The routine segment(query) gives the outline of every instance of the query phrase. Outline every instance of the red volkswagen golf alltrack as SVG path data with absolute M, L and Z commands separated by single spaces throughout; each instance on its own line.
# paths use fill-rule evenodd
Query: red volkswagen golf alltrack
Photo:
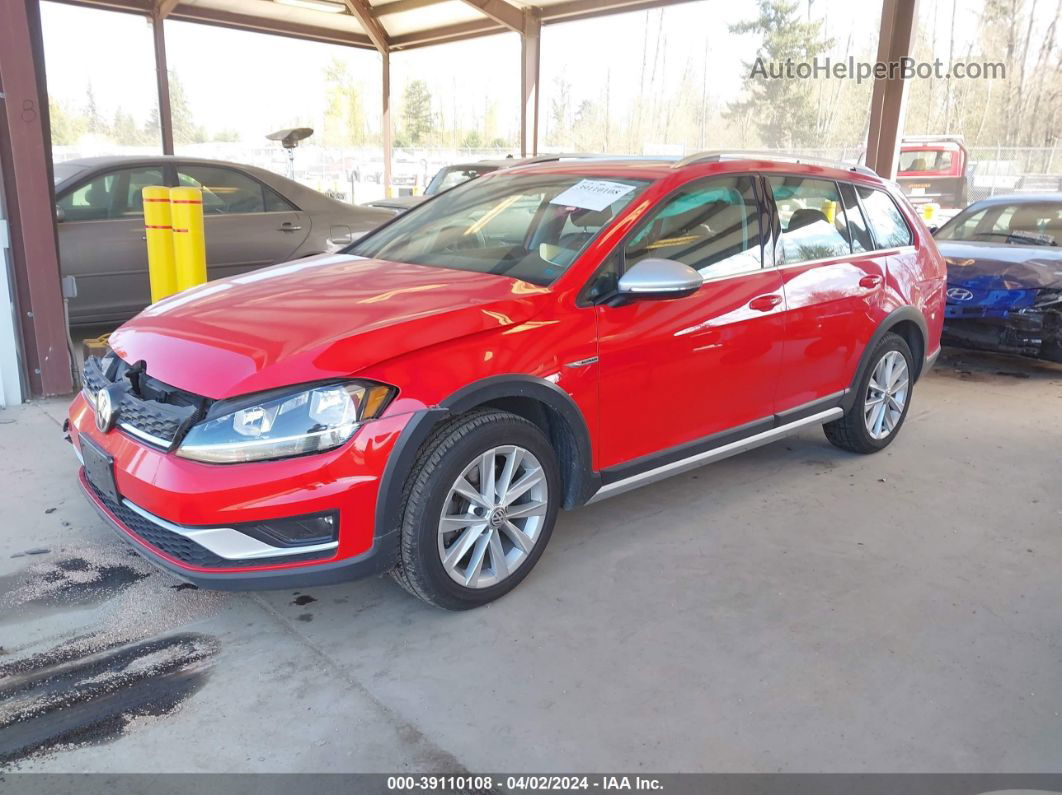
M 888 446 L 904 423 L 915 382 L 938 355 L 945 297 L 945 266 L 924 226 L 895 187 L 863 169 L 716 152 L 673 162 L 577 160 L 500 171 L 456 187 L 390 222 L 340 253 L 309 258 L 206 284 L 154 304 L 111 336 L 111 353 L 86 363 L 84 392 L 71 405 L 69 425 L 87 498 L 144 556 L 186 580 L 211 588 L 242 589 L 302 586 L 388 571 L 412 593 L 436 605 L 459 610 L 487 603 L 518 585 L 543 554 L 560 508 L 574 508 L 771 441 L 807 426 L 822 425 L 830 443 L 865 454 Z

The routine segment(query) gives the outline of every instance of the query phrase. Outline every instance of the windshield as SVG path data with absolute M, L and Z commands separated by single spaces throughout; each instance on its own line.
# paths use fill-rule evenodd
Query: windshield
M 605 226 L 614 218 L 649 184 L 647 180 L 571 175 L 502 172 L 464 184 L 416 208 L 347 249 L 346 253 L 401 262 L 504 275 L 541 285 L 549 285 L 569 267 Z
M 425 195 L 434 195 L 472 179 L 497 170 L 495 166 L 449 166 L 442 169 L 434 176 L 425 191 Z
M 55 163 L 53 166 L 54 186 L 86 170 L 84 166 L 72 163 Z
M 938 240 L 973 241 L 992 242 L 1015 245 L 1031 245 L 1058 246 L 1062 243 L 1062 202 L 1022 202 L 1009 204 L 996 204 L 979 209 L 971 208 L 961 213 L 940 229 L 934 237 Z

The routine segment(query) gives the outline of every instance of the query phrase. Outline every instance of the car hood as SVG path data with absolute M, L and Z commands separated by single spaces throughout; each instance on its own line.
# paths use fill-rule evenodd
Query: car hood
M 374 260 L 348 255 L 320 255 L 204 284 L 154 304 L 110 336 L 111 347 L 127 362 L 145 361 L 148 374 L 177 388 L 216 399 L 317 380 L 350 376 L 377 362 L 455 338 L 524 322 L 536 313 L 550 290 L 504 276 Z
M 1034 289 L 1054 287 L 1062 287 L 1062 248 L 1042 246 L 1026 246 L 981 242 L 938 241 L 937 246 L 947 263 L 949 284 L 964 286 L 973 279 L 979 284 L 991 282 L 1003 289 Z

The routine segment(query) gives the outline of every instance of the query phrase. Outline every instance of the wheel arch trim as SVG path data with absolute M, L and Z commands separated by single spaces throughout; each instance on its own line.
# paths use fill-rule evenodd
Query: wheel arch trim
M 488 377 L 462 387 L 435 406 L 415 412 L 401 433 L 387 462 L 380 484 L 375 514 L 375 536 L 379 537 L 394 531 L 399 525 L 403 491 L 408 477 L 422 448 L 439 424 L 451 417 L 494 402 L 512 398 L 533 400 L 554 413 L 565 423 L 573 445 L 574 461 L 559 461 L 566 486 L 563 507 L 568 508 L 584 503 L 597 487 L 597 476 L 592 470 L 592 451 L 589 432 L 583 413 L 570 395 L 555 384 L 544 379 L 521 374 Z
M 928 326 L 922 313 L 914 306 L 903 306 L 889 313 L 880 323 L 864 348 L 858 364 L 842 404 L 846 412 L 856 402 L 859 383 L 871 363 L 870 359 L 875 349 L 885 335 L 894 330 L 900 323 L 911 322 L 918 328 L 922 345 L 922 360 L 914 362 L 915 380 L 927 369 L 925 360 L 928 343 Z

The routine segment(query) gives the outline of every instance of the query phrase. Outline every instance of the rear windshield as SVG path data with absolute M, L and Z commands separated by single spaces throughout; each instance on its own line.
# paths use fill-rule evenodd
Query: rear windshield
M 949 171 L 953 163 L 953 152 L 949 150 L 912 150 L 910 151 L 901 151 L 899 159 L 898 171 L 908 173 Z
M 1022 202 L 1010 204 L 994 204 L 980 209 L 970 208 L 955 217 L 938 231 L 934 237 L 938 240 L 979 241 L 1018 245 L 1062 246 L 1062 202 Z
M 400 262 L 503 275 L 546 286 L 558 278 L 616 216 L 645 188 L 649 181 L 624 178 L 550 174 L 498 172 L 466 183 L 414 209 L 345 250 L 351 254 Z
M 446 167 L 437 172 L 425 190 L 425 194 L 434 195 L 467 181 L 498 169 L 493 166 L 482 165 L 484 166 L 452 166 Z

